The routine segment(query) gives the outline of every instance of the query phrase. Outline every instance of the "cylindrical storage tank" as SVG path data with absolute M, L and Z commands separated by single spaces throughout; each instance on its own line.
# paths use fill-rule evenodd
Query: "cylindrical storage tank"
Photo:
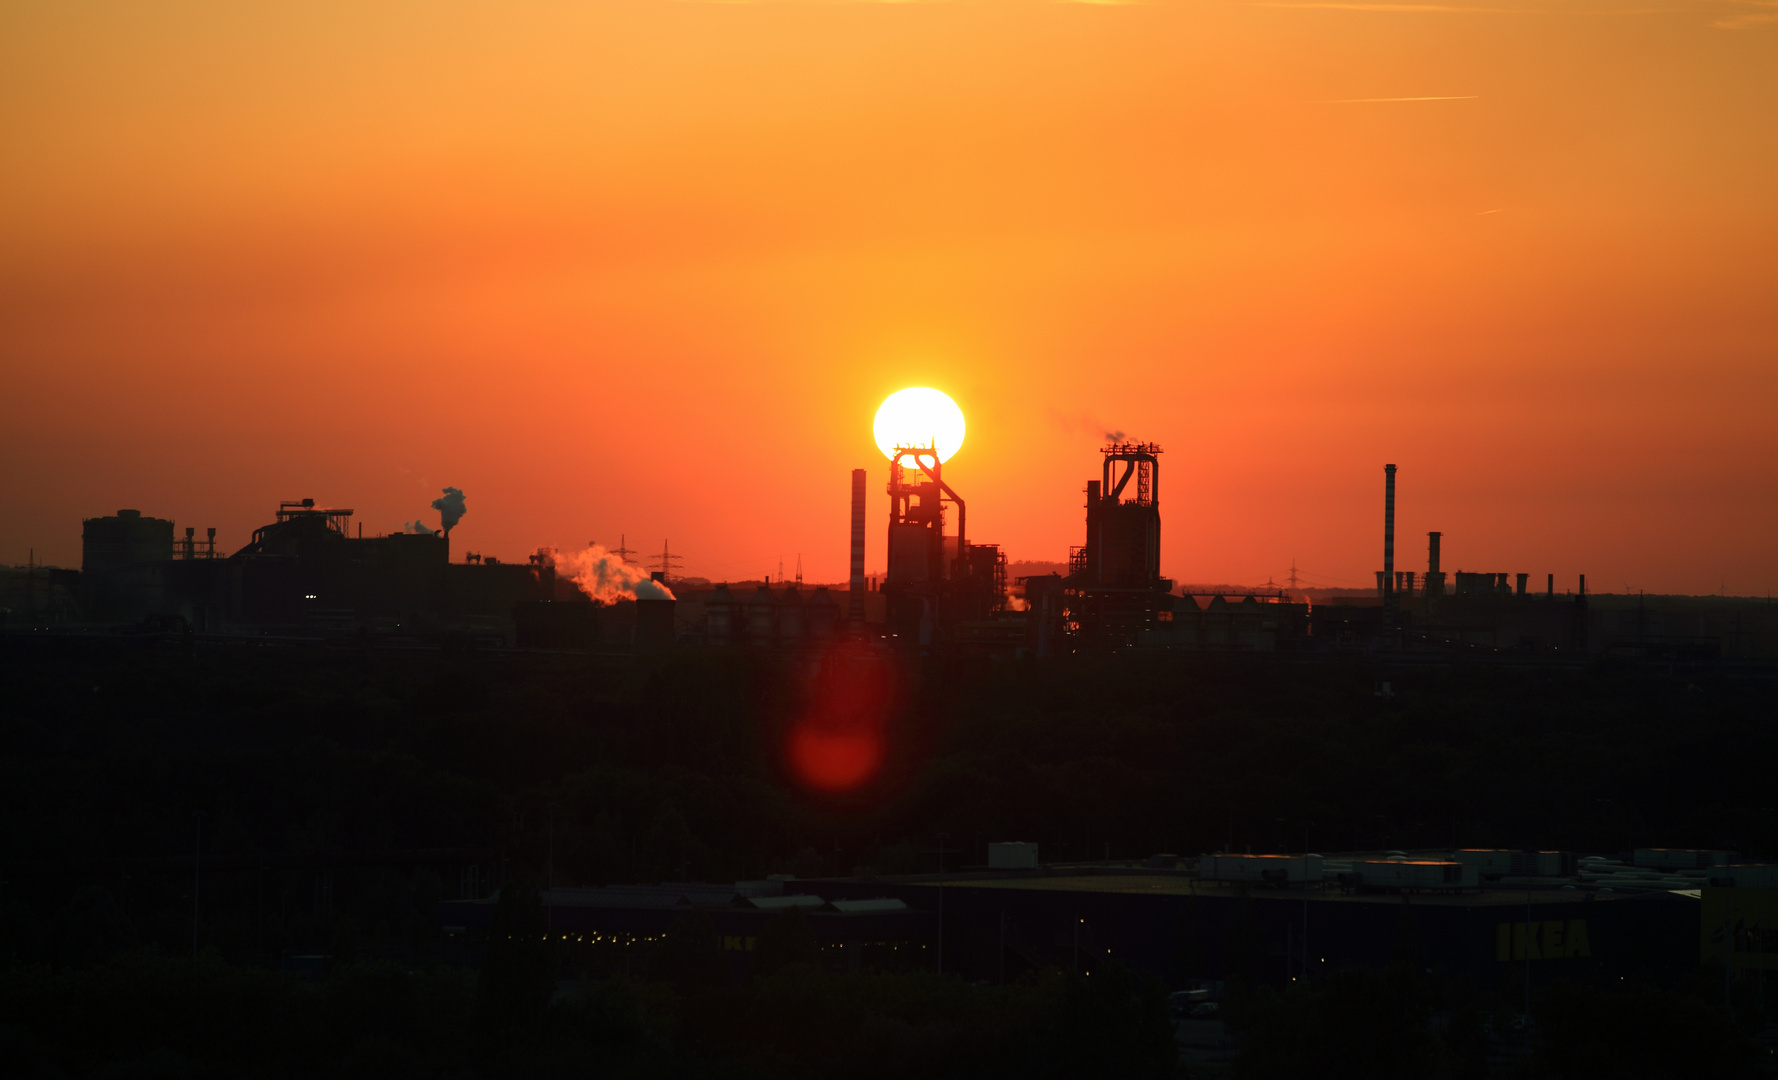
M 783 645 L 793 647 L 803 639 L 805 632 L 805 615 L 804 604 L 797 588 L 791 587 L 784 590 L 780 595 L 776 614 L 778 640 Z
M 757 647 L 769 647 L 774 643 L 775 603 L 769 584 L 761 583 L 748 603 L 746 620 L 748 643 Z
M 139 510 L 123 509 L 114 516 L 83 520 L 82 572 L 88 575 L 100 575 L 129 566 L 172 560 L 174 545 L 174 524 L 171 520 L 144 517 Z
M 736 634 L 736 607 L 735 600 L 726 583 L 717 586 L 705 603 L 705 620 L 706 642 L 709 646 L 722 647 L 733 644 Z
M 805 629 L 808 637 L 817 640 L 826 639 L 833 635 L 838 615 L 837 605 L 826 586 L 817 586 L 813 591 L 809 602 L 804 611 Z
M 675 640 L 675 601 L 670 599 L 638 598 L 636 606 L 635 645 L 641 649 L 659 649 L 671 647 Z

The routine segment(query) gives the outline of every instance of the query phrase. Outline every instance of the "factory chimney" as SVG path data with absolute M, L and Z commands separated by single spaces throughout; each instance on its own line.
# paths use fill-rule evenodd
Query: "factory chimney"
M 1444 589 L 1444 576 L 1440 568 L 1440 549 L 1442 533 L 1437 531 L 1428 532 L 1428 567 L 1424 595 L 1430 600 L 1443 595 Z
M 1385 607 L 1392 613 L 1397 609 L 1398 601 L 1394 585 L 1394 570 L 1393 561 L 1395 510 L 1395 480 L 1397 468 L 1396 464 L 1386 464 L 1385 469 L 1386 481 L 1385 496 L 1384 557 L 1383 578 Z
M 848 619 L 854 626 L 862 626 L 865 620 L 865 509 L 867 469 L 856 469 L 852 471 L 851 508 L 850 571 L 848 597 Z

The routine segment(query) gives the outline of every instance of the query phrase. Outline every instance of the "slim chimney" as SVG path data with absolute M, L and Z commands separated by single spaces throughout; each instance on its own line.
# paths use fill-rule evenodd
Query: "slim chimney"
M 1100 480 L 1088 480 L 1086 487 L 1086 531 L 1084 552 L 1086 559 L 1085 571 L 1087 583 L 1097 585 L 1101 580 L 1099 570 L 1103 557 L 1097 535 L 1102 497 L 1102 485 Z
M 1553 583 L 1554 577 L 1553 573 L 1549 573 L 1547 580 L 1547 597 L 1553 600 Z
M 1394 589 L 1394 565 L 1395 481 L 1397 468 L 1396 464 L 1386 464 L 1385 469 L 1386 479 L 1384 537 L 1384 557 L 1383 578 L 1385 593 L 1384 597 L 1385 607 L 1393 611 L 1398 604 Z
M 1440 545 L 1442 536 L 1441 532 L 1433 531 L 1428 533 L 1428 570 L 1425 576 L 1423 592 L 1429 603 L 1444 594 L 1444 575 L 1440 569 Z
M 863 625 L 865 618 L 865 509 L 867 469 L 855 469 L 852 473 L 851 496 L 851 545 L 848 608 L 849 620 L 855 625 Z

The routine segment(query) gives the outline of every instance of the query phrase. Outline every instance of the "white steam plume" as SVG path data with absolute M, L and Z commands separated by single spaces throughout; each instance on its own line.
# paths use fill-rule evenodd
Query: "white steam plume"
M 571 580 L 590 598 L 606 603 L 628 599 L 672 600 L 676 597 L 663 583 L 653 581 L 646 570 L 628 563 L 602 546 L 594 544 L 582 550 L 571 552 L 542 549 L 547 562 L 557 574 Z

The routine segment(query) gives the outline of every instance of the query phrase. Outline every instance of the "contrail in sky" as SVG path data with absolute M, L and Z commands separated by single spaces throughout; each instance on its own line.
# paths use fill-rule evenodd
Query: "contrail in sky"
M 1463 96 L 1431 96 L 1409 97 L 1390 97 L 1355 99 L 1334 99 L 1323 101 L 1318 103 L 1362 103 L 1395 102 L 1437 101 L 1460 100 L 1474 100 L 1479 99 L 1479 95 L 1465 95 Z
M 1431 13 L 1477 13 L 1532 14 L 1538 13 L 1537 9 L 1476 7 L 1418 4 L 1318 2 L 1300 3 L 1271 2 L 1253 4 L 1257 7 L 1344 10 L 1379 12 Z

